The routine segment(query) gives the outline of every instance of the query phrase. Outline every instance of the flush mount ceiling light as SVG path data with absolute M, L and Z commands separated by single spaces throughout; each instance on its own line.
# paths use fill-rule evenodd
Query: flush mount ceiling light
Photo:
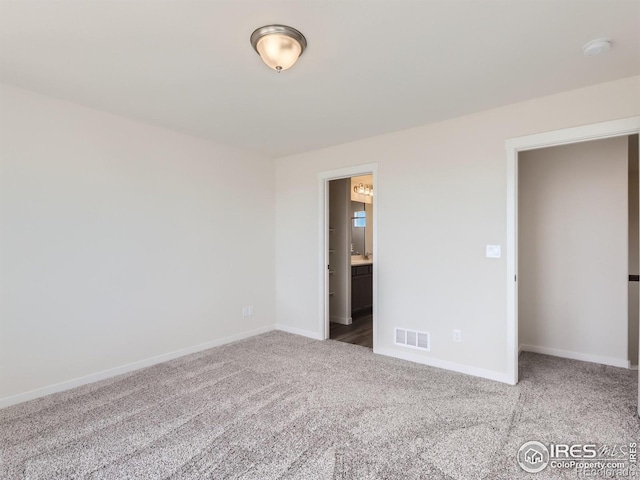
M 293 66 L 299 57 L 307 47 L 307 42 L 303 34 L 297 30 L 291 27 L 283 25 L 269 25 L 256 29 L 252 34 L 250 40 L 253 47 L 266 65 L 278 72 L 288 69 Z
M 585 56 L 594 56 L 598 55 L 603 54 L 609 51 L 611 47 L 611 41 L 608 39 L 597 39 L 589 42 L 583 46 L 583 51 Z

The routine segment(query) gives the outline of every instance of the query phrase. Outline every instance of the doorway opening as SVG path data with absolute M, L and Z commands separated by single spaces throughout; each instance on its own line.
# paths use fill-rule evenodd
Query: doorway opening
M 373 176 L 370 174 L 329 181 L 329 319 L 330 323 L 329 338 L 366 347 L 373 348 L 373 193 Z
M 518 160 L 518 302 L 519 350 L 625 368 L 637 364 L 638 328 L 637 308 L 631 308 L 628 294 L 636 283 L 629 283 L 629 274 L 637 274 L 638 243 L 629 236 L 630 230 L 638 229 L 637 189 L 630 188 L 630 165 L 637 162 L 637 148 L 634 156 L 630 146 L 639 138 L 635 135 L 615 137 L 527 151 L 520 154 Z M 634 342 L 629 342 L 630 332 L 636 332 Z M 630 199 L 636 197 L 636 208 L 632 209 Z
M 322 338 L 341 341 L 375 349 L 377 313 L 377 197 L 375 191 L 377 165 L 372 164 L 319 174 L 321 199 L 321 256 L 322 265 L 321 297 L 322 301 L 321 320 Z
M 640 116 L 624 119 L 512 139 L 506 142 L 508 179 L 507 198 L 507 309 L 507 360 L 508 376 L 513 384 L 518 383 L 518 357 L 520 348 L 519 321 L 519 288 L 532 288 L 521 284 L 521 279 L 518 273 L 519 223 L 519 157 L 525 157 L 523 153 L 548 147 L 561 146 L 617 137 L 627 137 L 640 133 Z M 627 326 L 625 322 L 622 334 L 627 338 Z M 627 279 L 617 280 L 623 287 Z M 557 252 L 546 251 L 545 255 L 551 256 Z M 563 195 L 562 184 L 556 189 Z M 636 338 L 631 340 L 637 345 L 640 339 Z M 577 170 L 576 175 L 580 176 L 583 172 Z M 602 330 L 606 329 L 606 325 L 599 325 Z M 628 265 L 624 264 L 625 273 Z M 628 306 L 625 301 L 624 310 Z M 570 223 L 571 218 L 565 220 Z M 628 221 L 625 215 L 624 222 Z M 630 348 L 628 355 L 632 354 Z M 624 293 L 626 298 L 626 287 Z

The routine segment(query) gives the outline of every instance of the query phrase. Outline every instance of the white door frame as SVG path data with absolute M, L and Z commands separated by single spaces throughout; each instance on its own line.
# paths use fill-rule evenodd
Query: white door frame
M 378 163 L 370 163 L 322 172 L 318 173 L 319 203 L 319 242 L 320 246 L 318 258 L 319 286 L 319 311 L 318 338 L 325 340 L 329 338 L 330 325 L 329 320 L 329 277 L 327 266 L 329 264 L 328 251 L 329 240 L 328 236 L 329 228 L 329 182 L 334 180 L 372 174 L 375 193 L 373 200 L 373 247 L 372 251 L 374 260 L 372 269 L 373 275 L 373 351 L 377 352 L 378 296 L 377 282 L 378 276 L 378 199 L 380 190 L 378 186 Z
M 506 140 L 507 160 L 507 377 L 514 386 L 518 381 L 518 355 L 519 351 L 518 334 L 518 288 L 516 280 L 517 268 L 518 190 L 518 153 L 524 151 L 614 137 L 631 135 L 640 133 L 640 116 L 621 119 L 514 138 Z

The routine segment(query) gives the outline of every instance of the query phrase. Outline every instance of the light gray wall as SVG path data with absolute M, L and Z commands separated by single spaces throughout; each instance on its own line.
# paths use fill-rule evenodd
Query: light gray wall
M 332 294 L 329 299 L 330 321 L 343 324 L 351 324 L 351 270 L 350 263 L 351 223 L 350 178 L 329 181 L 329 223 L 333 231 L 329 233 L 329 249 L 334 251 L 329 256 L 329 265 L 332 272 L 329 278 L 329 287 Z
M 628 278 L 628 137 L 608 139 L 524 152 L 519 155 L 518 279 L 519 331 L 521 345 L 553 350 L 562 357 L 563 352 L 592 356 L 593 361 L 625 363 L 628 358 L 627 282 Z
M 264 329 L 275 325 L 274 200 L 274 166 L 271 160 L 184 135 L 7 86 L 0 87 L 1 174 L 0 183 L 1 218 L 0 399 L 57 384 L 193 346 Z M 242 306 L 254 305 L 255 316 L 242 318 Z
M 373 253 L 373 203 L 365 203 L 364 208 L 367 213 L 367 228 L 364 233 L 364 247 L 366 252 Z
M 636 275 L 640 274 L 639 257 L 640 246 L 639 243 L 639 203 L 640 201 L 638 187 L 639 187 L 638 158 L 638 135 L 631 135 L 629 139 L 628 149 L 629 153 L 629 236 L 629 275 Z M 639 306 L 640 299 L 639 290 L 640 282 L 628 282 L 628 343 L 629 359 L 632 365 L 638 365 L 639 327 Z
M 373 233 L 374 229 L 373 216 L 373 203 L 365 203 L 366 219 L 365 242 L 365 252 L 373 253 Z
M 640 115 L 640 77 L 634 77 L 511 105 L 470 115 L 276 160 L 276 245 L 278 322 L 312 335 L 319 335 L 318 315 L 308 315 L 319 305 L 319 254 L 318 173 L 370 163 L 378 164 L 375 189 L 377 222 L 378 307 L 377 311 L 376 352 L 502 379 L 507 369 L 507 334 L 506 195 L 507 181 L 505 140 L 509 138 Z M 395 326 L 431 332 L 431 351 L 426 353 L 393 344 Z M 502 244 L 503 258 L 487 259 L 484 254 L 486 244 Z M 452 329 L 461 329 L 463 340 L 460 344 L 452 341 Z M 411 236 L 402 234 L 411 224 Z

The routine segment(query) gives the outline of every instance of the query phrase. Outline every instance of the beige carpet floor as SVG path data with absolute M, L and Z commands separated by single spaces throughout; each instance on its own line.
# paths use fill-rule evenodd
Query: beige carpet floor
M 371 349 L 334 341 L 322 342 L 280 332 L 272 332 L 100 382 L 0 410 L 0 478 L 53 480 L 62 478 L 107 479 L 459 479 L 576 478 L 575 472 L 546 470 L 534 475 L 523 472 L 516 463 L 516 452 L 525 441 L 621 444 L 640 439 L 640 425 L 636 414 L 637 372 L 534 354 L 522 354 L 519 386 L 512 386 L 372 354 Z

